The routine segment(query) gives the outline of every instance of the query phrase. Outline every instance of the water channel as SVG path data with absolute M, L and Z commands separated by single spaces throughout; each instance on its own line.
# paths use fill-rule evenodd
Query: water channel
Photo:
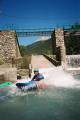
M 73 76 L 69 74 L 64 72 L 61 67 L 54 69 L 53 68 L 45 69 L 41 69 L 41 71 L 44 75 L 46 79 L 46 83 L 50 86 L 46 89 L 37 91 L 27 92 L 16 92 L 16 94 L 12 92 L 10 93 L 8 93 L 8 89 L 6 89 L 3 91 L 1 92 L 0 90 L 0 120 L 80 120 L 80 77 L 79 75 L 74 77 Z

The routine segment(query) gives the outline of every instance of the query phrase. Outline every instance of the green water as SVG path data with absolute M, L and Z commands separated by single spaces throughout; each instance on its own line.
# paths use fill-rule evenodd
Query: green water
M 29 93 L 23 96 L 15 96 L 10 98 L 6 98 L 0 102 L 0 120 L 80 120 L 80 89 L 78 89 L 72 88 L 74 89 L 66 88 L 53 87 L 45 90 L 38 91 Z
M 80 74 L 76 75 L 74 75 L 74 77 L 76 80 L 80 80 Z

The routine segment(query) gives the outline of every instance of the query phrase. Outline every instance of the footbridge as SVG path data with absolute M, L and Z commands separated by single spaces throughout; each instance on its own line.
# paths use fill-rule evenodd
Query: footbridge
M 22 37 L 37 36 L 51 36 L 52 43 L 53 53 L 54 54 L 56 55 L 56 61 L 59 61 L 61 65 L 66 63 L 66 52 L 65 41 L 65 37 L 68 37 L 72 35 L 75 36 L 79 36 L 80 38 L 80 30 L 76 31 L 76 29 L 74 32 L 74 30 L 59 28 L 42 28 L 38 29 L 12 29 L 14 30 L 9 29 L 5 30 L 6 29 L 0 30 L 0 57 L 1 57 L 6 60 L 18 57 L 20 56 L 19 46 L 18 37 Z
M 17 35 L 19 37 L 24 37 L 37 36 L 51 36 L 51 34 L 52 34 L 54 29 L 52 28 L 41 28 L 39 29 L 16 29 Z

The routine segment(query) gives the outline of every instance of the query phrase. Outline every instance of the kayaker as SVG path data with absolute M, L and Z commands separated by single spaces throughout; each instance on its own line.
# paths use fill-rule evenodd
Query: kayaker
M 34 75 L 32 79 L 32 81 L 39 81 L 43 79 L 44 79 L 44 77 L 40 72 L 39 74 L 39 69 L 34 69 Z
M 41 73 L 40 74 L 38 69 L 34 69 L 34 75 L 32 79 L 32 80 L 27 83 L 16 83 L 16 86 L 21 89 L 34 90 L 32 89 L 42 88 L 42 84 L 44 83 L 41 83 L 41 80 L 45 78 L 44 77 Z

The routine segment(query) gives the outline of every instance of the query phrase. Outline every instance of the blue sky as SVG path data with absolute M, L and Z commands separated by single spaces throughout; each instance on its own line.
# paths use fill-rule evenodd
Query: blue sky
M 5 23 L 7 27 L 8 26 L 13 24 L 13 25 L 16 29 L 19 28 L 24 28 L 28 29 L 33 28 L 53 28 L 57 26 L 69 25 L 74 23 L 76 22 L 80 22 L 80 9 L 79 11 L 80 5 L 80 0 L 0 0 L 0 26 L 5 26 Z M 21 44 L 30 44 L 34 42 L 40 38 L 41 37 L 29 37 L 25 38 L 19 38 L 20 45 Z

